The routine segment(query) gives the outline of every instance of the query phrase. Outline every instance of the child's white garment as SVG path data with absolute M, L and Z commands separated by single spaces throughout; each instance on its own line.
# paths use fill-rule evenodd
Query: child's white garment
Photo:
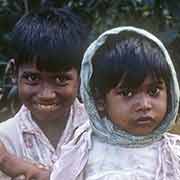
M 175 157 L 170 157 L 171 154 L 170 154 L 171 148 L 173 148 L 173 151 L 176 151 L 176 154 L 180 158 L 180 136 L 167 133 L 164 135 L 164 138 L 152 144 L 139 148 L 126 148 L 126 147 L 122 147 L 118 145 L 107 144 L 109 143 L 101 142 L 98 138 L 93 137 L 93 149 L 89 152 L 89 159 L 85 169 L 85 177 L 86 180 L 165 180 L 168 179 L 175 180 L 175 179 L 178 180 L 178 178 L 174 178 L 173 175 L 175 172 L 174 171 L 177 170 L 176 168 L 180 168 L 180 162 L 177 162 L 177 164 L 178 166 L 176 168 L 172 167 L 173 163 L 173 158 L 176 160 L 176 158 Z M 178 169 L 179 173 L 180 173 L 180 169 Z
M 88 117 L 83 105 L 76 99 L 74 103 L 71 108 L 70 114 L 68 119 L 66 127 L 60 139 L 56 149 L 51 145 L 49 141 L 45 135 L 42 131 L 32 119 L 30 111 L 24 106 L 22 106 L 18 113 L 12 118 L 0 124 L 0 139 L 11 153 L 16 154 L 17 156 L 32 160 L 43 164 L 51 167 L 59 157 L 61 153 L 61 147 L 68 142 L 73 140 L 75 132 L 88 121 Z M 5 180 L 10 178 L 0 173 L 0 180 Z

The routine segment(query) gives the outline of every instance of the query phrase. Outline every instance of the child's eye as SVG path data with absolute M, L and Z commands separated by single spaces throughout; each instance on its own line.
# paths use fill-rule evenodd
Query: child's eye
M 157 87 L 153 87 L 149 89 L 148 94 L 153 97 L 155 97 L 159 95 L 160 91 L 161 90 Z
M 132 97 L 134 94 L 133 90 L 129 89 L 120 89 L 118 92 L 119 95 L 127 97 Z

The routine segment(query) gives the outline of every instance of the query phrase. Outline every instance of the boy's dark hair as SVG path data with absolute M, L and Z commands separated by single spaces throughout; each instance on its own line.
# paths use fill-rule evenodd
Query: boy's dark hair
M 147 75 L 152 75 L 152 79 L 153 78 L 158 81 L 162 78 L 165 82 L 168 90 L 170 87 L 170 68 L 165 60 L 165 56 L 157 45 L 148 39 L 141 36 L 130 33 L 122 37 L 118 37 L 118 35 L 113 35 L 108 38 L 103 46 L 97 51 L 93 57 L 92 61 L 93 65 L 93 74 L 91 78 L 90 85 L 93 95 L 97 95 L 97 91 L 102 97 L 113 88 L 118 85 L 121 79 L 122 81 L 122 87 L 133 89 L 136 88 L 142 84 Z
M 68 8 L 63 8 L 45 7 L 38 10 L 35 10 L 25 15 L 18 21 L 13 30 L 12 35 L 12 43 L 15 50 L 15 57 L 16 68 L 23 64 L 32 63 L 36 63 L 38 70 L 43 70 L 55 72 L 56 71 L 61 71 L 67 70 L 71 68 L 76 68 L 79 72 L 83 53 L 87 45 L 88 33 L 89 29 L 87 25 L 83 23 L 79 16 L 75 14 Z

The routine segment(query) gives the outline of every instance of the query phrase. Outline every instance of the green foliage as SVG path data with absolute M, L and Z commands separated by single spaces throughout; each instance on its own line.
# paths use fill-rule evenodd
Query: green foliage
M 180 27 L 180 1 L 174 0 L 168 1 L 170 0 L 117 0 L 119 1 L 111 0 L 48 0 L 49 2 L 53 2 L 59 7 L 65 6 L 69 6 L 82 16 L 84 17 L 87 22 L 89 22 L 92 28 L 92 32 L 91 39 L 92 39 L 100 33 L 110 28 L 122 25 L 132 25 L 144 28 L 156 34 L 163 40 L 166 42 L 171 42 L 178 35 Z M 11 50 L 9 45 L 10 37 L 10 33 L 14 25 L 20 17 L 24 14 L 28 12 L 32 9 L 39 7 L 41 3 L 47 2 L 47 0 L 0 0 L 0 54 L 6 57 L 11 56 Z

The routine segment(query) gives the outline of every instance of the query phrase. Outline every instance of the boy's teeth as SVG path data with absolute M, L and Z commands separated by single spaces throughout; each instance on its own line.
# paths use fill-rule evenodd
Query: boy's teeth
M 51 105 L 46 105 L 38 104 L 38 108 L 42 110 L 51 111 L 55 109 L 56 107 L 56 105 L 55 104 Z

